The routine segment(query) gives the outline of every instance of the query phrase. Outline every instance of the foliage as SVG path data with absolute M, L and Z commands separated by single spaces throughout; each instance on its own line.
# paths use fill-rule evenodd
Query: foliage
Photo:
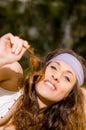
M 32 46 L 36 48 L 36 53 L 42 57 L 51 50 L 55 49 L 56 48 L 62 47 L 74 49 L 75 51 L 79 53 L 85 57 L 86 55 L 85 53 L 86 49 L 86 44 L 85 46 L 86 40 L 86 22 L 85 24 L 86 18 L 86 1 L 84 0 L 37 0 L 27 0 L 23 1 L 17 0 L 3 0 L 5 1 L 0 1 L 0 36 L 1 36 L 6 33 L 9 32 L 13 33 L 14 35 L 18 35 L 23 38 L 27 40 Z M 25 60 L 22 61 L 24 67 L 26 65 Z

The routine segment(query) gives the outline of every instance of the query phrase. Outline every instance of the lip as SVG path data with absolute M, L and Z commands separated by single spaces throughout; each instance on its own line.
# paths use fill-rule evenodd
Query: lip
M 55 85 L 52 81 L 48 80 L 44 80 L 44 84 L 50 88 L 50 89 L 55 90 L 56 89 Z

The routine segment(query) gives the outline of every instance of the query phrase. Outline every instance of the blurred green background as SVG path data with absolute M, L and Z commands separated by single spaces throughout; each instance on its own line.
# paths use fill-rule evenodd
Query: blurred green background
M 17 35 L 26 40 L 34 47 L 38 56 L 40 55 L 42 59 L 44 55 L 50 51 L 61 47 L 72 49 L 81 55 L 86 59 L 86 0 L 0 0 L 0 36 L 4 35 L 6 33 L 10 32 L 14 34 L 15 35 Z M 27 66 L 27 55 L 24 55 L 20 62 L 24 68 Z

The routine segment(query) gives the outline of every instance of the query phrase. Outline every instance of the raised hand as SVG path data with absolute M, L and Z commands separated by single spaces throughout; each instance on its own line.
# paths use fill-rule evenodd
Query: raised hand
M 5 65 L 3 64 L 7 64 L 20 60 L 25 51 L 30 47 L 30 46 L 27 41 L 26 41 L 22 39 L 17 36 L 12 35 L 14 34 L 9 33 L 4 35 L 0 38 L 0 66 Z

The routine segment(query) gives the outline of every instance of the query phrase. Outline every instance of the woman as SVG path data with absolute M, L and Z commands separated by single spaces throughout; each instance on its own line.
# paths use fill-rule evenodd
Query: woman
M 31 48 L 29 48 L 30 56 L 30 71 L 24 80 L 23 80 L 21 85 L 24 87 L 24 93 L 16 102 L 9 112 L 16 108 L 16 110 L 14 114 L 12 114 L 11 118 L 2 126 L 1 127 L 2 130 L 8 130 L 6 129 L 13 130 L 85 130 L 86 128 L 85 120 L 84 103 L 83 99 L 84 99 L 82 92 L 80 87 L 81 87 L 86 80 L 86 64 L 85 60 L 76 54 L 71 50 L 62 49 L 56 50 L 48 54 L 48 55 L 43 63 L 37 58 L 34 58 L 34 53 L 31 53 Z
M 22 90 L 19 90 L 18 81 L 19 83 L 20 77 L 21 79 L 23 75 L 23 71 L 21 66 L 18 62 L 18 61 L 22 56 L 27 49 L 28 49 L 29 45 L 26 41 L 16 36 L 14 36 L 10 33 L 9 33 L 5 35 L 0 38 L 0 50 L 1 48 L 0 53 L 0 125 L 2 125 L 7 122 L 12 115 L 13 111 L 9 111 L 9 110 L 13 105 L 18 98 L 22 95 Z M 14 110 L 15 112 L 15 109 Z

